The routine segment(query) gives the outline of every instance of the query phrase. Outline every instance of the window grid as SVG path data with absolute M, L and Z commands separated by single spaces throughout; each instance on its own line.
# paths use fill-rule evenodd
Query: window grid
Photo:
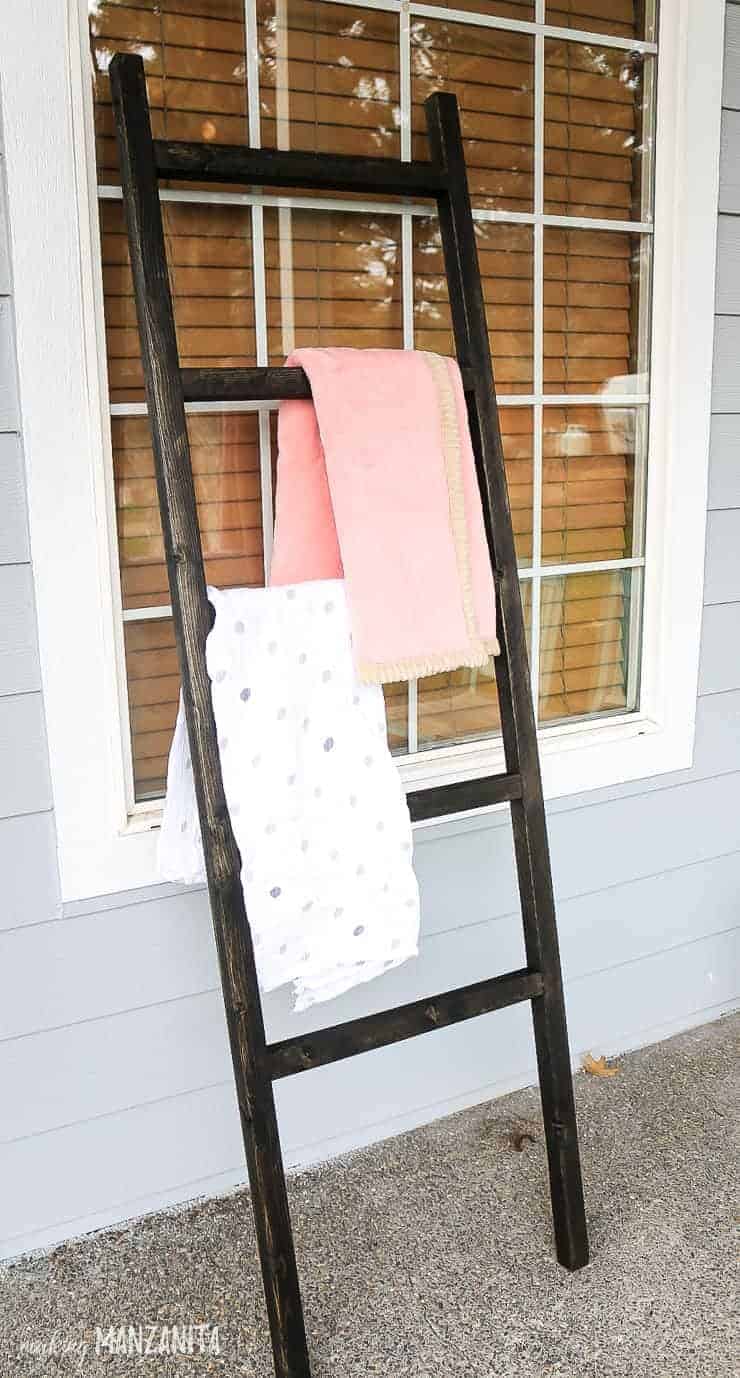
M 534 191 L 532 212 L 474 208 L 474 220 L 533 226 L 533 387 L 530 394 L 498 394 L 499 407 L 532 407 L 533 420 L 532 560 L 518 572 L 531 586 L 529 611 L 531 678 L 535 715 L 539 720 L 540 632 L 542 580 L 595 572 L 633 570 L 627 676 L 627 705 L 617 715 L 635 709 L 639 688 L 641 586 L 645 561 L 643 542 L 649 391 L 615 395 L 608 400 L 596 393 L 545 393 L 544 385 L 544 229 L 558 227 L 641 235 L 641 259 L 649 252 L 653 227 L 649 217 L 652 188 L 652 139 L 644 139 L 641 220 L 614 220 L 544 212 L 545 95 L 545 43 L 549 38 L 648 55 L 657 54 L 656 43 L 546 24 L 544 0 L 535 0 L 535 21 L 525 21 L 407 0 L 321 0 L 325 3 L 398 14 L 400 158 L 411 160 L 412 65 L 411 22 L 414 17 L 502 30 L 532 36 L 534 53 Z M 633 557 L 621 559 L 542 564 L 543 449 L 543 418 L 545 406 L 634 408 L 639 439 L 635 447 Z M 413 217 L 429 215 L 429 207 L 407 202 L 276 195 L 262 192 L 160 189 L 162 201 L 240 205 L 250 208 L 253 261 L 254 321 L 257 366 L 268 364 L 264 208 L 273 207 L 288 221 L 294 208 L 394 215 L 400 222 L 401 298 L 404 348 L 414 348 Z M 258 411 L 264 566 L 267 580 L 272 546 L 273 520 L 271 413 L 277 404 L 218 403 L 187 403 L 186 411 L 192 414 Z M 261 147 L 261 132 L 257 0 L 244 0 L 248 131 L 251 146 Z M 278 147 L 289 147 L 288 83 L 278 81 L 276 118 Z M 418 685 L 408 684 L 408 756 L 418 751 Z M 170 617 L 169 603 L 123 610 L 124 623 Z M 640 293 L 639 357 L 649 357 L 649 293 Z M 110 416 L 146 415 L 146 402 L 111 403 Z M 285 32 L 288 0 L 274 0 L 278 33 Z M 99 200 L 121 199 L 120 187 L 103 184 L 98 187 Z M 643 107 L 651 118 L 654 105 L 647 84 Z M 423 752 L 425 759 L 448 748 L 431 746 Z M 277 65 L 287 64 L 287 54 L 277 53 Z M 591 716 L 613 716 L 605 711 Z

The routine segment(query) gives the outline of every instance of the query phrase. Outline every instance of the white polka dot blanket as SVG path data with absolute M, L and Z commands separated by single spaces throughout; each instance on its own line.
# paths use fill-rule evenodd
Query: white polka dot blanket
M 261 987 L 266 991 L 293 982 L 297 1011 L 331 998 L 398 965 L 418 953 L 419 893 L 412 865 L 412 832 L 404 791 L 387 743 L 384 697 L 380 685 L 359 684 L 353 662 L 344 580 L 324 580 L 269 588 L 208 589 L 217 616 L 206 646 L 227 803 L 242 861 L 242 878 Z M 158 850 L 162 878 L 193 883 L 206 880 L 186 727 L 181 703 L 169 760 L 166 801 Z

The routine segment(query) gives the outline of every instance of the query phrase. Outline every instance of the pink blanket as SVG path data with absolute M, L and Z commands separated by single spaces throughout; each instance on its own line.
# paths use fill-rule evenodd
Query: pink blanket
M 275 537 L 270 582 L 274 585 L 344 577 L 351 619 L 356 668 L 361 682 L 378 683 L 412 679 L 464 666 L 482 666 L 497 650 L 494 591 L 460 373 L 455 360 L 423 352 L 318 348 L 294 350 L 286 363 L 304 368 L 312 387 L 313 401 L 284 401 L 279 409 Z

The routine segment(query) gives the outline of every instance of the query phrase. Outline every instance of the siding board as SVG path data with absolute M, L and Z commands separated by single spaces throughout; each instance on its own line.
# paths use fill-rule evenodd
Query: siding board
M 712 694 L 725 692 L 740 687 L 740 602 L 712 604 L 704 608 L 699 685 L 699 694 Z
M 36 631 L 32 573 L 30 565 L 18 565 L 0 566 L 0 695 L 22 693 L 40 689 L 40 672 L 36 642 Z
M 740 111 L 740 10 L 730 2 L 726 11 L 725 44 L 725 59 L 722 102 L 724 108 Z
M 711 432 L 708 505 L 710 510 L 729 507 L 740 507 L 740 413 L 712 416 Z
M 22 450 L 19 435 L 12 433 L 0 434 L 0 564 L 25 562 L 30 559 Z
M 723 315 L 740 313 L 740 217 L 721 215 L 718 220 L 716 299 L 716 313 Z
M 3 881 L 0 896 L 0 931 L 47 922 L 62 915 L 56 859 L 56 840 L 52 812 L 25 814 L 0 820 L 0 875 Z M 26 971 L 17 973 L 24 985 L 30 981 Z
M 42 702 L 40 692 L 0 698 L 0 818 L 26 813 L 38 812 L 51 807 L 51 797 Z
M 740 209 L 740 111 L 724 110 L 722 116 L 722 126 L 720 164 L 719 210 L 723 213 L 738 213 Z
M 11 305 L 8 298 L 0 297 L 0 432 L 17 431 L 19 427 L 15 370 L 15 363 Z
M 740 413 L 740 370 L 737 365 L 740 354 L 740 316 L 716 316 L 715 326 L 714 359 L 712 399 L 712 411 L 720 413 Z
M 706 605 L 740 600 L 740 508 L 711 511 L 708 516 L 704 600 Z

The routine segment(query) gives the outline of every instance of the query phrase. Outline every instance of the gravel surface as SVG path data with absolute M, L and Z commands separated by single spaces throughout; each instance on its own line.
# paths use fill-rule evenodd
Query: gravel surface
M 537 1093 L 527 1089 L 290 1178 L 289 1187 L 311 1351 L 313 1378 L 495 1378 L 628 1378 L 728 1378 L 733 1368 L 732 1277 L 737 1251 L 732 1235 L 740 1219 L 732 1179 L 737 1158 L 738 1086 L 736 1057 L 740 1017 L 721 1020 L 619 1059 L 615 1077 L 575 1077 L 593 1262 L 578 1274 L 567 1274 L 553 1259 L 543 1140 Z M 87 1376 L 213 1374 L 270 1378 L 272 1373 L 248 1195 L 242 1191 L 102 1232 L 4 1267 L 0 1288 L 0 1372 L 2 1378 L 83 1373 Z M 134 1353 L 140 1325 L 143 1346 L 156 1347 L 148 1356 Z M 174 1343 L 191 1345 L 194 1354 L 165 1353 Z M 115 1351 L 121 1326 L 126 1327 L 125 1352 Z

